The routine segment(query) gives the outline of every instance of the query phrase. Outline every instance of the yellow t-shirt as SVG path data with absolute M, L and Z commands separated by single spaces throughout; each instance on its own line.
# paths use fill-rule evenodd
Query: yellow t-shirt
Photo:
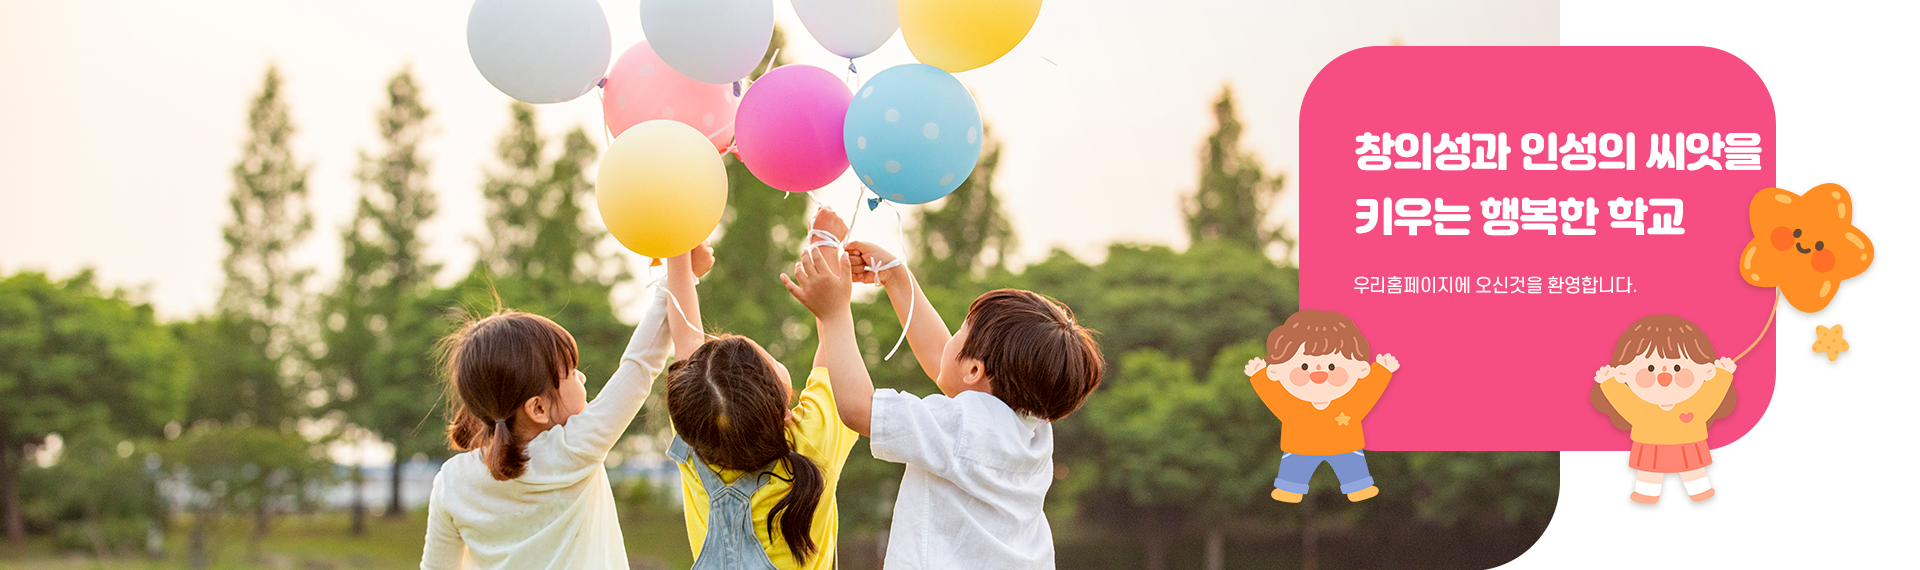
M 772 508 L 790 491 L 792 473 L 783 461 L 774 469 L 775 476 L 752 498 L 755 533 L 775 567 L 785 569 L 829 570 L 834 568 L 838 529 L 836 494 L 837 484 L 850 450 L 858 440 L 858 434 L 843 424 L 839 417 L 826 368 L 814 368 L 793 412 L 793 421 L 787 424 L 787 436 L 794 449 L 814 462 L 821 471 L 824 483 L 821 501 L 812 519 L 812 534 L 816 549 L 803 566 L 797 563 L 783 536 L 778 533 L 779 523 L 767 524 Z M 707 532 L 708 496 L 693 465 L 680 463 L 685 520 L 692 554 L 698 559 Z M 716 472 L 730 484 L 743 472 L 716 468 Z
M 1631 425 L 1630 440 L 1643 444 L 1674 445 L 1705 441 L 1708 437 L 1706 423 L 1719 407 L 1731 387 L 1732 373 L 1717 367 L 1715 376 L 1703 384 L 1693 396 L 1676 404 L 1669 410 L 1662 410 L 1656 405 L 1639 398 L 1626 384 L 1613 379 L 1602 382 L 1602 391 L 1616 411 Z

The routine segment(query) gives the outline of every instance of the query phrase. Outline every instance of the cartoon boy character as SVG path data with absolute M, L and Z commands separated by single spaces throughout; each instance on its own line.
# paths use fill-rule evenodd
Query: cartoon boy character
M 1620 429 L 1630 430 L 1631 450 L 1629 465 L 1637 471 L 1633 502 L 1657 503 L 1666 473 L 1680 473 L 1686 493 L 1695 501 L 1703 501 L 1715 495 L 1705 468 L 1712 463 L 1707 430 L 1712 421 L 1730 415 L 1737 399 L 1731 387 L 1736 365 L 1732 359 L 1718 357 L 1709 339 L 1697 325 L 1674 315 L 1652 315 L 1635 321 L 1619 336 L 1610 365 L 1599 368 L 1590 402 Z
M 1269 334 L 1266 359 L 1252 359 L 1244 369 L 1260 398 L 1283 424 L 1280 446 L 1283 453 L 1271 495 L 1275 500 L 1298 504 L 1309 490 L 1309 480 L 1322 462 L 1330 463 L 1349 501 L 1361 501 L 1379 494 L 1365 462 L 1363 420 L 1383 393 L 1399 363 L 1392 355 L 1381 354 L 1376 362 L 1367 341 L 1350 319 L 1336 312 L 1300 310 Z

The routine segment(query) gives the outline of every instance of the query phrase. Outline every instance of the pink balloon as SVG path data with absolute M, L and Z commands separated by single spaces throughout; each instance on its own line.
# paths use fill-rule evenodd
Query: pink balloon
M 772 187 L 791 192 L 806 192 L 822 187 L 838 178 L 849 166 L 843 137 L 845 116 L 853 95 L 839 77 L 822 68 L 809 65 L 787 65 L 771 70 L 753 83 L 740 102 L 737 122 L 736 153 L 755 176 Z
M 624 52 L 609 72 L 603 92 L 603 112 L 607 128 L 616 138 L 631 126 L 650 120 L 665 119 L 687 124 L 710 139 L 719 152 L 729 147 L 733 138 L 738 99 L 733 96 L 730 85 L 707 84 L 687 77 L 675 71 L 657 56 L 646 41 L 640 41 Z

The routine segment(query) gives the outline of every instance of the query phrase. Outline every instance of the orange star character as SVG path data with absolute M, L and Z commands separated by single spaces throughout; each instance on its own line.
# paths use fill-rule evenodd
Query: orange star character
M 1840 180 L 1821 180 L 1797 191 L 1782 185 L 1760 191 L 1747 206 L 1747 219 L 1753 228 L 1753 239 L 1740 254 L 1740 278 L 1755 286 L 1780 289 L 1780 297 L 1787 300 L 1783 309 L 1801 321 L 1821 321 L 1833 313 L 1845 291 L 1869 279 L 1880 264 L 1880 245 L 1859 221 L 1859 200 L 1853 196 L 1853 188 Z

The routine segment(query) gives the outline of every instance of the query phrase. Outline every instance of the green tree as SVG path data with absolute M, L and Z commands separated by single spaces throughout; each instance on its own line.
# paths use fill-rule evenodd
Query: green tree
M 59 433 L 57 452 L 50 437 L 47 449 L 56 459 L 45 467 L 30 467 L 21 476 L 28 529 L 51 535 L 51 544 L 60 551 L 91 551 L 100 564 L 108 557 L 150 551 L 146 543 L 150 532 L 164 527 L 165 506 L 157 486 L 159 462 L 150 462 L 140 448 L 152 446 L 134 443 L 154 440 L 149 436 L 121 434 L 107 425 Z
M 212 555 L 221 549 L 209 544 L 224 512 L 250 510 L 256 513 L 256 531 L 249 537 L 249 559 L 257 564 L 264 561 L 258 513 L 266 511 L 265 505 L 277 498 L 290 497 L 298 500 L 305 484 L 323 479 L 331 466 L 321 447 L 313 445 L 297 432 L 254 426 L 202 422 L 194 425 L 178 438 L 164 444 L 160 453 L 171 466 L 172 477 L 192 490 L 188 497 L 189 508 L 194 516 L 189 536 L 188 556 L 191 567 L 204 569 L 214 562 Z
M 312 367 L 311 343 L 315 340 L 311 300 L 304 287 L 313 270 L 296 265 L 294 254 L 312 230 L 312 216 L 306 207 L 308 168 L 298 163 L 289 145 L 295 130 L 281 92 L 282 80 L 278 69 L 270 66 L 249 110 L 249 135 L 232 170 L 234 185 L 229 201 L 232 218 L 222 231 L 229 250 L 222 264 L 226 279 L 214 314 L 178 329 L 194 360 L 193 388 L 187 415 L 197 430 L 259 430 L 273 435 L 269 439 L 290 447 L 256 458 L 228 455 L 238 462 L 223 469 L 240 469 L 251 463 L 257 469 L 275 456 L 309 453 L 315 444 L 296 433 L 297 420 L 309 414 L 310 398 L 320 387 Z M 257 546 L 270 530 L 276 496 L 245 495 L 246 500 L 221 502 L 222 507 L 251 508 L 253 518 L 252 543 Z M 285 486 L 266 489 L 286 495 L 298 490 Z M 255 445 L 240 450 L 259 451 Z
M 179 346 L 155 318 L 150 306 L 129 301 L 123 292 L 101 290 L 88 270 L 65 280 L 53 281 L 43 274 L 27 272 L 0 279 L 0 493 L 8 539 L 17 546 L 26 540 L 18 481 L 27 463 L 27 450 L 57 433 L 72 435 L 74 440 L 103 431 L 139 437 L 157 435 L 162 425 L 180 419 L 184 412 L 188 366 Z
M 1073 475 L 1094 480 L 1081 486 L 1077 512 L 1114 532 L 1139 537 L 1145 568 L 1156 570 L 1168 568 L 1168 541 L 1186 532 L 1197 531 L 1205 537 L 1206 569 L 1223 568 L 1225 533 L 1246 518 L 1248 507 L 1261 504 L 1279 454 L 1276 444 L 1280 427 L 1249 387 L 1240 367 L 1262 350 L 1258 342 L 1244 340 L 1218 352 L 1204 376 L 1196 378 L 1194 365 L 1151 347 L 1125 352 L 1102 391 L 1079 413 L 1057 424 L 1062 460 Z
M 270 66 L 249 111 L 249 136 L 232 171 L 235 186 L 228 203 L 233 217 L 223 232 L 229 250 L 223 264 L 226 281 L 218 302 L 218 313 L 242 334 L 229 349 L 258 354 L 272 367 L 221 380 L 221 394 L 193 401 L 195 418 L 219 418 L 271 426 L 287 424 L 301 415 L 301 381 L 305 381 L 302 358 L 305 347 L 305 283 L 313 270 L 297 266 L 292 255 L 312 229 L 312 217 L 306 205 L 308 168 L 298 163 L 289 145 L 294 129 L 287 106 L 281 96 L 282 80 L 278 69 Z
M 915 215 L 914 236 L 915 270 L 919 278 L 934 283 L 948 283 L 980 277 L 980 272 L 1004 268 L 1008 254 L 1015 244 L 1014 231 L 992 187 L 1002 145 L 989 130 L 984 130 L 981 156 L 972 174 L 952 193 L 938 201 L 939 207 L 921 206 Z
M 345 255 L 341 276 L 333 292 L 321 302 L 322 338 L 326 351 L 318 362 L 328 378 L 331 407 L 394 448 L 387 517 L 405 516 L 400 473 L 404 461 L 414 453 L 446 451 L 439 429 L 422 429 L 442 393 L 431 365 L 440 322 L 431 305 L 434 294 L 432 280 L 440 266 L 426 260 L 419 226 L 434 215 L 438 202 L 428 183 L 428 164 L 419 154 L 419 146 L 429 133 L 429 110 L 424 106 L 410 70 L 402 70 L 387 85 L 388 106 L 377 117 L 384 148 L 377 154 L 363 153 L 359 178 L 364 188 L 354 218 L 342 232 Z M 354 484 L 353 534 L 364 534 L 366 509 L 361 491 L 361 466 L 352 466 Z
M 1244 127 L 1237 117 L 1231 87 L 1224 87 L 1213 107 L 1216 129 L 1209 137 L 1201 153 L 1201 179 L 1195 193 L 1185 198 L 1182 205 L 1191 242 L 1197 244 L 1215 240 L 1237 244 L 1261 251 L 1278 242 L 1285 246 L 1287 255 L 1292 255 L 1293 243 L 1284 234 L 1284 226 L 1268 229 L 1267 219 L 1284 184 L 1284 175 L 1267 176 L 1257 156 L 1240 148 L 1240 139 Z
M 503 307 L 545 315 L 568 329 L 580 346 L 580 370 L 587 375 L 594 393 L 617 367 L 619 355 L 631 334 L 631 327 L 621 322 L 612 307 L 613 288 L 631 279 L 602 224 L 583 205 L 591 201 L 592 186 L 584 177 L 599 152 L 584 129 L 576 127 L 563 137 L 558 154 L 549 161 L 532 106 L 516 102 L 510 108 L 513 119 L 496 148 L 501 166 L 490 171 L 482 193 L 487 201 L 488 239 L 482 242 L 480 256 L 471 272 L 449 292 L 443 304 L 454 304 L 479 315 Z
M 1540 568 L 1559 568 L 1559 453 L 1555 451 L 1428 451 L 1424 453 L 1410 453 L 1406 463 L 1427 491 L 1417 504 L 1421 517 L 1454 528 L 1486 528 L 1500 532 L 1520 532 L 1531 530 L 1540 536 Z

